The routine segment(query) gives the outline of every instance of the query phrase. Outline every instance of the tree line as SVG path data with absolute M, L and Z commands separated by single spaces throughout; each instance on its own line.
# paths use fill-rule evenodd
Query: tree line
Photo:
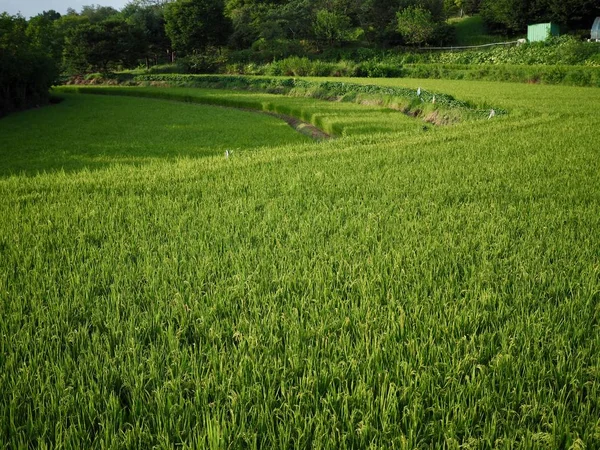
M 480 13 L 491 28 L 514 33 L 524 32 L 527 24 L 551 20 L 574 29 L 589 27 L 595 16 L 600 14 L 600 2 L 585 0 L 133 0 L 120 10 L 100 5 L 85 6 L 78 12 L 70 8 L 64 16 L 51 10 L 27 20 L 20 16 L 0 15 L 0 101 L 2 110 L 18 108 L 42 100 L 47 89 L 59 73 L 78 73 L 133 68 L 143 63 L 147 66 L 170 62 L 178 58 L 189 58 L 198 71 L 210 71 L 210 62 L 221 57 L 240 62 L 264 62 L 289 56 L 324 55 L 346 48 L 439 45 L 452 44 L 454 30 L 445 22 L 449 16 Z

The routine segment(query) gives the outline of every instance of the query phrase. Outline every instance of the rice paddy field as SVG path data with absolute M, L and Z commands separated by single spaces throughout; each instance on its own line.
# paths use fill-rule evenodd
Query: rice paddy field
M 245 92 L 186 91 L 185 96 L 222 97 L 216 104 L 269 103 L 331 131 L 336 139 L 314 142 L 276 118 L 235 109 L 146 98 L 65 94 L 61 104 L 7 116 L 0 127 L 0 448 L 415 449 L 600 449 L 600 122 L 598 89 L 501 83 L 402 79 L 377 82 L 444 92 L 477 105 L 507 109 L 507 115 L 438 127 L 381 106 L 340 103 Z

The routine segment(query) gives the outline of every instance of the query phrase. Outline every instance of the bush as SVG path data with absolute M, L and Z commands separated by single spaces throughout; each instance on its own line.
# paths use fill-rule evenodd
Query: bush
M 397 64 L 382 62 L 375 60 L 369 60 L 358 65 L 357 75 L 362 77 L 377 78 L 383 78 L 402 77 L 402 66 Z
M 284 59 L 272 63 L 267 70 L 267 75 L 280 76 L 307 76 L 311 75 L 312 63 L 308 58 L 291 57 Z
M 317 76 L 321 77 L 332 76 L 341 76 L 346 77 L 355 76 L 357 72 L 357 67 L 355 63 L 349 61 L 329 62 L 318 60 L 312 61 L 305 57 L 292 57 L 277 61 L 268 65 L 259 73 L 274 76 Z M 252 74 L 246 70 L 244 74 Z
M 220 49 L 214 48 L 209 48 L 203 53 L 199 53 L 180 58 L 177 60 L 176 65 L 179 73 L 202 74 L 212 74 L 221 72 L 225 68 L 227 61 L 227 57 Z
M 177 73 L 181 70 L 181 66 L 176 64 L 163 64 L 161 65 L 157 65 L 150 67 L 147 71 L 148 73 L 155 74 L 162 74 Z
M 539 42 L 514 46 L 499 46 L 488 49 L 469 50 L 458 52 L 441 52 L 433 53 L 421 58 L 416 62 L 428 62 L 452 64 L 508 64 L 539 65 L 583 65 L 590 59 L 596 58 L 600 53 L 600 45 L 594 43 L 582 42 L 571 36 L 562 36 L 543 42 Z
M 282 59 L 293 56 L 297 57 L 306 54 L 303 44 L 295 40 L 279 39 L 268 40 L 261 38 L 253 43 L 250 52 L 247 52 L 248 61 L 264 63 Z
M 532 66 L 516 65 L 474 65 L 447 64 L 412 64 L 403 66 L 403 73 L 404 77 L 421 78 L 452 79 L 462 79 L 519 82 L 572 85 L 581 86 L 600 86 L 600 68 L 596 67 L 576 66 L 552 66 L 536 65 Z

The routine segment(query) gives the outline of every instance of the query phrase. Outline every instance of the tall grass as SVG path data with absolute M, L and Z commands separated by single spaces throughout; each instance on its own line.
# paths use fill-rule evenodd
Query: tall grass
M 406 85 L 440 90 L 477 103 L 494 103 L 513 111 L 501 120 L 475 121 L 420 134 L 364 133 L 322 143 L 268 147 L 231 158 L 215 157 L 154 160 L 140 166 L 114 164 L 101 170 L 4 177 L 0 184 L 0 441 L 8 447 L 117 448 L 592 448 L 600 447 L 600 331 L 600 192 L 597 136 L 600 120 L 586 105 L 600 102 L 600 93 L 593 89 L 421 80 L 406 80 Z M 11 145 L 14 153 L 24 150 L 16 138 Z M 14 131 L 0 122 L 3 137 Z M 83 95 L 81 102 L 101 100 Z
M 117 97 L 105 98 L 96 96 L 87 98 L 62 93 L 63 102 L 53 106 L 6 117 L 0 123 L 0 176 L 23 173 L 30 174 L 46 171 L 75 171 L 83 168 L 98 169 L 117 163 L 138 165 L 155 159 L 197 158 L 224 154 L 225 149 L 251 151 L 264 146 L 276 146 L 287 143 L 302 143 L 308 139 L 293 130 L 283 121 L 264 115 L 230 109 L 133 98 L 127 99 Z M 224 122 L 229 125 L 224 129 Z
M 410 91 L 415 98 L 406 106 L 406 99 L 392 96 L 380 96 L 372 101 L 371 95 L 363 98 L 352 97 L 346 102 L 317 101 L 304 95 L 319 94 L 318 92 L 296 92 L 298 97 L 287 98 L 283 96 L 262 93 L 220 89 L 175 88 L 129 87 L 63 87 L 57 92 L 77 92 L 87 94 L 119 96 L 144 97 L 210 105 L 215 105 L 254 110 L 291 116 L 312 124 L 327 133 L 337 137 L 393 132 L 418 133 L 431 130 L 431 126 L 422 120 L 418 120 L 403 113 L 407 109 L 419 107 L 419 112 L 425 119 L 435 111 L 434 104 L 421 102 L 416 96 L 416 89 Z M 456 122 L 461 118 L 459 113 L 448 112 L 433 116 L 439 121 Z M 481 111 L 475 111 L 481 117 Z

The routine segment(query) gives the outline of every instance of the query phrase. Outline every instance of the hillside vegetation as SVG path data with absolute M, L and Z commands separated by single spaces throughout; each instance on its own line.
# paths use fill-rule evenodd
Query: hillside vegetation
M 154 100 L 91 95 L 71 96 L 58 106 L 18 114 L 0 122 L 3 161 L 17 160 L 21 174 L 2 172 L 0 192 L 0 441 L 12 447 L 119 448 L 592 448 L 600 447 L 600 241 L 599 116 L 588 105 L 600 104 L 598 89 L 432 80 L 381 80 L 381 84 L 444 92 L 474 104 L 491 104 L 509 111 L 509 115 L 417 131 L 424 123 L 393 110 L 389 115 L 416 127 L 347 134 L 327 142 L 257 146 L 236 141 L 239 150 L 226 159 L 216 137 L 194 132 L 193 121 L 206 107 Z M 62 172 L 41 146 L 32 149 L 20 121 L 55 129 L 46 145 L 54 155 L 60 138 L 71 153 Z M 332 130 L 346 122 L 346 110 L 382 117 L 382 107 L 328 102 Z M 125 113 L 95 117 L 96 128 L 85 119 L 95 107 L 108 112 L 112 104 L 140 115 L 133 137 L 123 126 Z M 107 165 L 94 165 L 90 153 L 94 143 L 104 147 Z M 219 127 L 224 141 L 240 117 L 234 111 Z M 184 125 L 189 132 L 161 134 L 159 122 Z M 274 103 L 306 101 L 321 109 L 319 100 L 271 96 Z M 253 127 L 275 133 L 276 123 L 266 119 Z M 89 142 L 66 146 L 75 129 Z M 130 151 L 137 164 L 121 163 Z M 80 153 L 83 165 L 76 167 L 70 163 Z M 206 149 L 195 155 L 193 142 Z

